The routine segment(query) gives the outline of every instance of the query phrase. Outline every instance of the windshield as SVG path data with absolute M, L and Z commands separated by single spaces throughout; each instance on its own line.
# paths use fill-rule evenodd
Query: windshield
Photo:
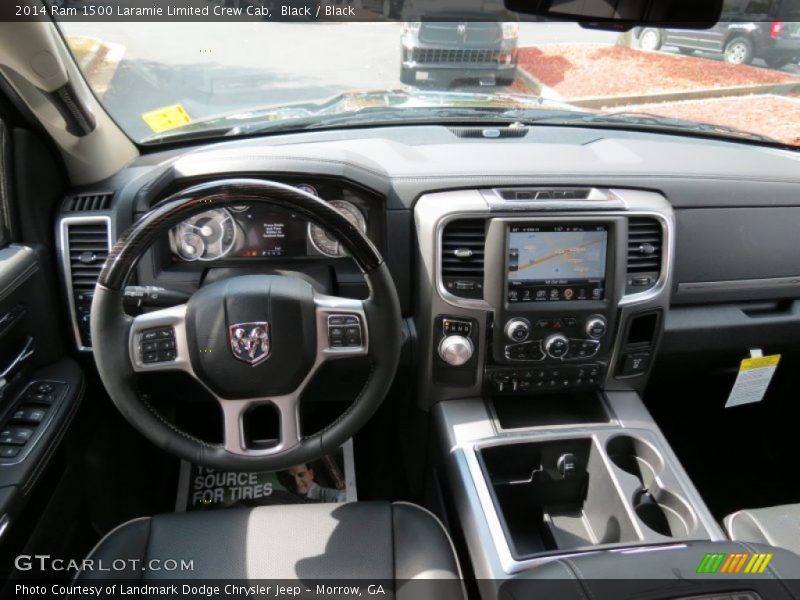
M 58 23 L 62 32 L 97 97 L 127 134 L 138 143 L 155 144 L 170 140 L 237 135 L 255 131 L 288 130 L 370 124 L 461 121 L 537 123 L 640 129 L 759 140 L 800 147 L 800 22 L 765 20 L 722 22 L 707 31 L 639 27 L 624 33 L 585 29 L 573 23 L 520 21 L 509 13 L 495 21 L 435 20 L 435 16 L 405 16 L 402 0 L 379 0 L 323 4 L 397 19 L 369 22 L 311 22 L 275 22 L 257 13 L 268 8 L 266 0 L 201 1 L 213 7 L 241 6 L 252 19 L 134 23 L 127 20 Z M 62 4 L 85 4 L 91 0 L 58 0 Z

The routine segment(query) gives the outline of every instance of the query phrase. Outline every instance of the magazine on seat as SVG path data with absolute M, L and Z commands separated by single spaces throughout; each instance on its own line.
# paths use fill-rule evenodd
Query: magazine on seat
M 352 440 L 348 440 L 334 453 L 328 454 L 317 460 L 297 465 L 285 470 L 272 472 L 227 472 L 196 465 L 184 460 L 181 464 L 176 501 L 176 511 L 212 510 L 237 506 L 255 506 L 327 502 L 345 502 L 356 501 L 357 497 Z

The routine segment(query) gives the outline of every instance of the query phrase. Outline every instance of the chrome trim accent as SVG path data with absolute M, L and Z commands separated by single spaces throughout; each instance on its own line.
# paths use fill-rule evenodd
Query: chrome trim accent
M 537 427 L 515 430 L 498 430 L 487 405 L 479 398 L 448 401 L 437 404 L 434 410 L 436 426 L 444 445 L 447 469 L 453 477 L 453 497 L 462 523 L 476 576 L 480 579 L 502 579 L 554 560 L 597 553 L 643 551 L 679 545 L 688 540 L 702 539 L 714 541 L 725 539 L 659 429 L 636 396 L 637 403 L 625 402 L 624 421 L 593 424 L 575 424 L 561 428 Z M 499 513 L 477 455 L 480 449 L 493 446 L 576 438 L 590 439 L 607 470 L 611 481 L 621 498 L 626 498 L 626 474 L 613 465 L 606 450 L 607 442 L 619 435 L 635 436 L 654 448 L 664 463 L 659 475 L 660 484 L 671 489 L 683 499 L 691 514 L 690 531 L 686 536 L 667 537 L 647 529 L 634 513 L 630 500 L 623 501 L 624 508 L 638 539 L 596 546 L 546 551 L 541 555 L 519 561 L 512 556 Z M 642 411 L 642 419 L 634 419 L 638 411 Z
M 436 288 L 441 298 L 450 304 L 461 307 L 470 308 L 489 309 L 492 307 L 483 299 L 475 299 L 463 298 L 449 292 L 444 285 L 441 272 L 443 265 L 443 234 L 444 230 L 449 223 L 462 219 L 477 219 L 484 218 L 487 220 L 491 217 L 490 213 L 456 213 L 450 214 L 443 218 L 437 223 L 435 233 L 436 238 L 435 249 L 435 259 L 434 261 Z M 484 263 L 484 273 L 486 266 Z
M 446 303 L 460 308 L 493 309 L 485 300 L 462 298 L 451 293 L 445 287 L 441 277 L 443 231 L 447 224 L 460 219 L 520 218 L 519 211 L 531 213 L 523 218 L 552 217 L 550 213 L 558 211 L 572 212 L 569 217 L 579 216 L 586 213 L 588 218 L 646 216 L 655 218 L 662 225 L 662 266 L 659 278 L 654 286 L 645 291 L 624 295 L 617 304 L 621 307 L 647 302 L 659 296 L 665 289 L 673 268 L 674 242 L 674 216 L 671 206 L 663 195 L 655 192 L 621 189 L 604 189 L 592 188 L 589 200 L 510 201 L 501 199 L 498 189 L 486 190 L 467 190 L 429 194 L 422 197 L 417 206 L 426 198 L 442 198 L 438 205 L 444 207 L 436 218 L 433 272 L 434 286 L 440 296 Z M 601 198 L 594 202 L 591 198 L 593 192 Z M 417 230 L 421 228 L 420 215 L 417 215 Z M 661 210 L 652 208 L 653 204 L 662 204 Z M 475 209 L 467 208 L 474 203 Z M 478 198 L 468 196 L 475 194 Z
M 112 246 L 111 220 L 109 216 L 93 216 L 83 216 L 65 217 L 60 219 L 58 230 L 58 242 L 57 247 L 62 270 L 63 279 L 67 294 L 67 300 L 73 332 L 77 349 L 82 352 L 91 352 L 93 348 L 83 345 L 76 313 L 75 297 L 70 266 L 68 242 L 68 230 L 70 225 L 77 224 L 84 224 L 105 223 L 108 242 L 108 249 L 110 253 Z
M 0 517 L 0 538 L 1 540 L 7 530 L 10 525 L 10 518 L 8 513 L 3 513 L 2 517 Z
M 678 293 L 686 295 L 714 292 L 727 292 L 757 290 L 790 288 L 800 286 L 800 277 L 794 276 L 790 277 L 768 278 L 733 280 L 710 281 L 704 282 L 689 282 L 679 283 L 677 289 Z
M 623 295 L 618 304 L 621 307 L 644 303 L 655 299 L 665 291 L 673 269 L 674 243 L 674 238 L 673 234 L 674 224 L 673 218 L 667 218 L 663 213 L 652 211 L 637 211 L 626 214 L 630 216 L 645 216 L 652 217 L 660 223 L 662 230 L 662 248 L 661 265 L 659 277 L 654 286 L 645 291 Z M 627 271 L 623 274 L 627 279 Z
M 612 189 L 577 186 L 557 186 L 553 187 L 539 186 L 532 187 L 516 186 L 510 186 L 506 188 L 497 188 L 481 191 L 491 210 L 541 212 L 568 211 L 611 210 L 623 211 L 628 209 L 626 202 Z M 538 193 L 551 193 L 569 189 L 588 189 L 589 193 L 586 199 L 555 199 L 507 200 L 502 197 L 501 190 L 512 190 L 510 189 L 527 190 Z
M 171 307 L 138 315 L 134 320 L 129 333 L 129 354 L 135 372 L 174 371 L 182 371 L 188 373 L 198 380 L 192 366 L 189 352 L 185 321 L 187 309 L 186 303 Z M 140 354 L 139 348 L 142 342 L 142 332 L 147 329 L 161 328 L 162 327 L 171 327 L 175 330 L 176 358 L 171 361 L 151 363 L 144 363 Z

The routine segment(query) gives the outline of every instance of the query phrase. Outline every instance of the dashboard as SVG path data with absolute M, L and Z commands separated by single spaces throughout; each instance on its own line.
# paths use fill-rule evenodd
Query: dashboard
M 78 348 L 89 349 L 92 343 L 81 324 L 87 320 L 94 279 L 112 242 L 143 213 L 176 191 L 204 181 L 243 177 L 268 179 L 297 186 L 332 203 L 379 247 L 395 280 L 411 351 L 404 355 L 419 371 L 420 402 L 425 406 L 444 399 L 500 394 L 528 396 L 565 389 L 643 390 L 657 357 L 685 356 L 702 348 L 738 354 L 768 338 L 787 341 L 800 330 L 800 266 L 792 257 L 800 255 L 800 179 L 796 153 L 735 143 L 658 134 L 539 126 L 522 136 L 482 138 L 480 127 L 410 126 L 288 134 L 166 150 L 143 156 L 129 168 L 100 184 L 72 191 L 63 202 L 56 229 L 62 256 L 62 274 Z M 130 285 L 188 296 L 207 282 L 246 273 L 282 273 L 305 278 L 322 292 L 362 298 L 368 293 L 358 269 L 329 235 L 289 212 L 243 205 L 199 214 L 178 225 L 140 261 Z M 85 238 L 95 240 L 93 265 L 78 264 Z

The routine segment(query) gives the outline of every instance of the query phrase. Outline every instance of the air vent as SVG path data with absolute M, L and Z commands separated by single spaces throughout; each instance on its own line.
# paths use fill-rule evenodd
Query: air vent
M 475 298 L 479 299 L 483 297 L 484 253 L 485 245 L 485 221 L 481 219 L 471 219 L 453 221 L 446 226 L 442 234 L 441 263 L 441 273 L 443 283 L 447 291 L 454 295 L 465 298 Z
M 649 217 L 630 217 L 628 225 L 627 269 L 627 293 L 637 293 L 653 287 L 659 278 L 661 268 L 663 241 L 663 231 L 659 221 Z
M 78 194 L 73 196 L 68 200 L 67 207 L 67 211 L 74 212 L 101 211 L 110 208 L 113 193 L 104 192 L 106 193 L 98 193 Z
M 95 218 L 84 221 L 78 220 L 65 223 L 65 234 L 64 261 L 72 294 L 77 342 L 83 350 L 91 347 L 89 328 L 89 316 L 94 289 L 101 270 L 109 252 L 109 237 L 108 220 L 104 218 Z
M 551 200 L 584 200 L 589 198 L 591 190 L 584 188 L 563 188 L 543 189 L 538 188 L 534 189 L 507 189 L 499 190 L 500 195 L 504 200 L 519 201 L 532 201 L 536 200 L 540 201 Z
M 472 139 L 490 139 L 513 138 L 524 138 L 528 133 L 530 128 L 524 127 L 451 127 L 450 129 L 456 137 Z

